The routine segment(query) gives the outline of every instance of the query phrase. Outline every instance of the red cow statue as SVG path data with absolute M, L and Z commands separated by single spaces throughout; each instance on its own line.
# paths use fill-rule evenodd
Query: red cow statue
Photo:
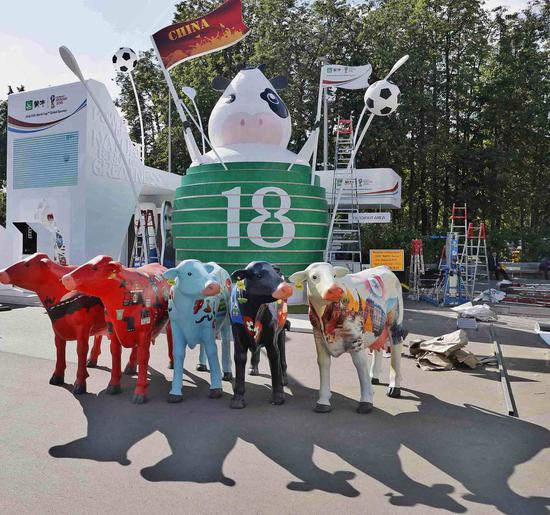
M 133 402 L 139 404 L 145 402 L 147 391 L 147 370 L 149 358 L 150 345 L 167 324 L 168 318 L 168 302 L 170 291 L 170 285 L 161 275 L 167 269 L 158 263 L 151 264 L 135 269 L 123 267 L 121 263 L 114 261 L 108 256 L 98 256 L 62 277 L 63 285 L 70 290 L 76 290 L 99 297 L 104 304 L 108 331 L 111 342 L 112 366 L 111 379 L 107 389 L 108 394 L 120 394 L 121 366 L 121 346 L 128 348 L 137 349 L 138 375 L 136 387 L 134 391 Z M 168 326 L 167 332 L 169 346 L 171 350 L 171 331 Z
M 46 254 L 37 253 L 0 271 L 0 283 L 9 284 L 36 292 L 50 318 L 55 337 L 57 356 L 55 370 L 50 380 L 50 385 L 63 385 L 66 365 L 65 355 L 66 341 L 77 340 L 78 368 L 73 390 L 75 394 L 85 393 L 87 373 L 86 364 L 89 336 L 94 335 L 94 344 L 90 357 L 89 366 L 95 366 L 100 352 L 101 335 L 106 333 L 106 324 L 103 305 L 99 298 L 68 291 L 61 283 L 61 277 L 75 269 L 75 266 L 62 266 L 50 260 Z

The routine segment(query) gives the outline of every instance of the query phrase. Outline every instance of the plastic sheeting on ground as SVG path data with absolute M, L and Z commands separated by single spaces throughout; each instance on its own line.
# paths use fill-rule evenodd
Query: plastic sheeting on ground
M 479 295 L 472 300 L 477 301 L 481 301 L 493 303 L 493 304 L 498 303 L 506 298 L 506 292 L 492 288 L 485 290 Z
M 478 305 L 474 305 L 470 302 L 466 303 L 452 308 L 451 309 L 456 312 L 461 316 L 475 318 L 476 320 L 485 322 L 497 320 L 497 316 L 490 308 L 487 304 Z

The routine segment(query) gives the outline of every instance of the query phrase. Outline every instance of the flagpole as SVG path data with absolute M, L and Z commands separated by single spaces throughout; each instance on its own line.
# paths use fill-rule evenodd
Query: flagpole
M 323 93 L 323 87 L 322 83 L 323 79 L 323 66 L 322 64 L 320 75 L 317 108 L 315 122 L 317 124 L 320 122 L 322 105 Z M 315 143 L 312 162 L 311 173 L 311 184 L 314 185 L 315 179 L 316 164 L 319 134 L 320 130 L 320 125 L 316 130 Z
M 151 41 L 157 56 L 158 60 L 171 94 L 176 106 L 179 115 L 183 123 L 184 129 L 184 137 L 188 151 L 192 160 L 201 163 L 201 155 L 191 130 L 190 128 L 190 124 L 186 117 L 182 107 L 177 93 L 169 73 L 166 69 L 159 53 L 153 37 L 151 35 Z
M 172 170 L 171 155 L 171 108 L 172 100 L 169 92 L 168 99 L 168 172 L 172 173 L 171 172 Z

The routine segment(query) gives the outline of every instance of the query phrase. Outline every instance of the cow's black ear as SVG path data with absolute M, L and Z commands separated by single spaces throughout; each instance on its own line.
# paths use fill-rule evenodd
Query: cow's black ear
M 285 89 L 288 85 L 288 78 L 284 76 L 277 76 L 271 79 L 270 80 L 270 81 L 274 88 L 277 90 Z
M 225 90 L 230 83 L 230 80 L 225 78 L 221 76 L 217 76 L 212 80 L 211 84 L 212 88 L 217 91 L 225 91 Z
M 267 67 L 265 63 L 261 64 L 257 67 L 262 73 L 265 73 L 266 67 Z
M 245 279 L 247 276 L 247 270 L 245 269 L 235 270 L 231 275 L 231 279 L 234 281 L 237 281 Z

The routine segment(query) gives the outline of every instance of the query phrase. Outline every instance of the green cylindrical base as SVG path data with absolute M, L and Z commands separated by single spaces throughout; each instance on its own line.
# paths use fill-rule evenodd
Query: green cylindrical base
M 310 184 L 311 168 L 301 165 L 294 166 L 291 171 L 287 171 L 289 164 L 261 162 L 228 163 L 228 170 L 217 164 L 191 167 L 182 179 L 182 185 L 177 189 L 173 219 L 173 229 L 178 261 L 193 258 L 205 262 L 214 261 L 231 272 L 244 267 L 251 261 L 265 260 L 279 267 L 286 276 L 316 261 L 322 261 L 328 230 L 328 213 L 324 187 Z

